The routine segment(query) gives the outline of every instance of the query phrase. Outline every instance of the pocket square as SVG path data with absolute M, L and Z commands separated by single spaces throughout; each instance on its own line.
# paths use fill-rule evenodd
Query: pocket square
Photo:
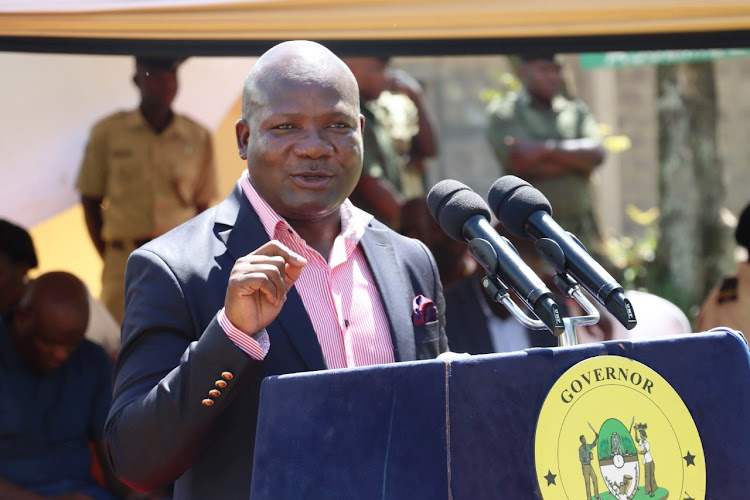
M 418 326 L 438 320 L 438 312 L 436 306 L 432 300 L 420 294 L 413 299 L 413 325 Z

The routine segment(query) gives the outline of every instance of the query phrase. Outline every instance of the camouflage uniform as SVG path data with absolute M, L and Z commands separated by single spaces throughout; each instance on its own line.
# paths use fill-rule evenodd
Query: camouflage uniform
M 414 137 L 419 133 L 419 110 L 412 100 L 405 93 L 387 91 L 383 91 L 376 101 L 379 111 L 378 118 L 391 137 L 395 148 L 401 157 L 401 192 L 405 200 L 426 196 L 423 175 L 412 163 L 405 164 L 404 159 L 410 156 Z
M 207 205 L 216 195 L 216 184 L 210 131 L 185 116 L 175 115 L 168 127 L 157 135 L 143 117 L 138 109 L 116 113 L 98 122 L 92 129 L 77 181 L 77 187 L 81 194 L 93 198 L 103 198 L 103 220 L 102 237 L 105 242 L 104 265 L 102 276 L 102 301 L 119 322 L 123 315 L 125 265 L 129 254 L 143 243 L 166 232 L 196 215 L 196 205 Z
M 363 160 L 362 175 L 377 178 L 383 178 L 391 183 L 400 194 L 402 190 L 401 173 L 403 166 L 403 160 L 396 148 L 395 144 L 388 131 L 383 125 L 376 102 L 364 103 L 361 107 L 361 112 L 365 119 L 364 129 L 362 134 L 364 151 Z M 355 191 L 350 197 L 351 201 L 358 207 L 373 215 L 380 221 L 389 225 L 393 222 L 388 220 Z

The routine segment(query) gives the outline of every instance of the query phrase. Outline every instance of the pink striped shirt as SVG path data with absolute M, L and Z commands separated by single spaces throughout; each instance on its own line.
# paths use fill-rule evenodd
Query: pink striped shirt
M 259 217 L 264 228 L 270 239 L 275 239 L 307 259 L 307 263 L 295 285 L 310 318 L 328 368 L 342 368 L 395 362 L 390 329 L 380 296 L 359 242 L 372 216 L 353 206 L 347 199 L 341 206 L 341 232 L 335 240 L 328 261 L 306 243 L 283 218 L 276 213 L 254 190 L 245 172 L 239 181 L 244 193 Z M 219 321 L 231 339 L 254 359 L 262 359 L 269 348 L 263 346 L 265 331 L 255 335 L 257 343 L 232 326 L 222 310 L 219 314 Z M 259 351 L 263 352 L 263 356 L 258 356 Z

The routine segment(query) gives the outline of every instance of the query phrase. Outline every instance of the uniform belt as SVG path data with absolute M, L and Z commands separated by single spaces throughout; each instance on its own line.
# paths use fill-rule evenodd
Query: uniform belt
M 132 245 L 137 248 L 147 243 L 153 239 L 151 238 L 144 238 L 146 239 L 122 240 L 117 239 L 115 240 L 111 240 L 108 244 L 113 248 L 119 250 L 123 250 L 128 246 Z

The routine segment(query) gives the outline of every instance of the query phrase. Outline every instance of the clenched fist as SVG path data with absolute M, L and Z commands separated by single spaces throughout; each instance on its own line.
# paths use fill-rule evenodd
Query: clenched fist
M 307 262 L 305 258 L 292 251 L 278 241 L 272 240 L 249 254 L 237 260 L 232 269 L 225 298 L 225 314 L 234 326 L 251 336 L 270 324 L 277 316 L 286 300 L 286 294 L 297 279 Z

